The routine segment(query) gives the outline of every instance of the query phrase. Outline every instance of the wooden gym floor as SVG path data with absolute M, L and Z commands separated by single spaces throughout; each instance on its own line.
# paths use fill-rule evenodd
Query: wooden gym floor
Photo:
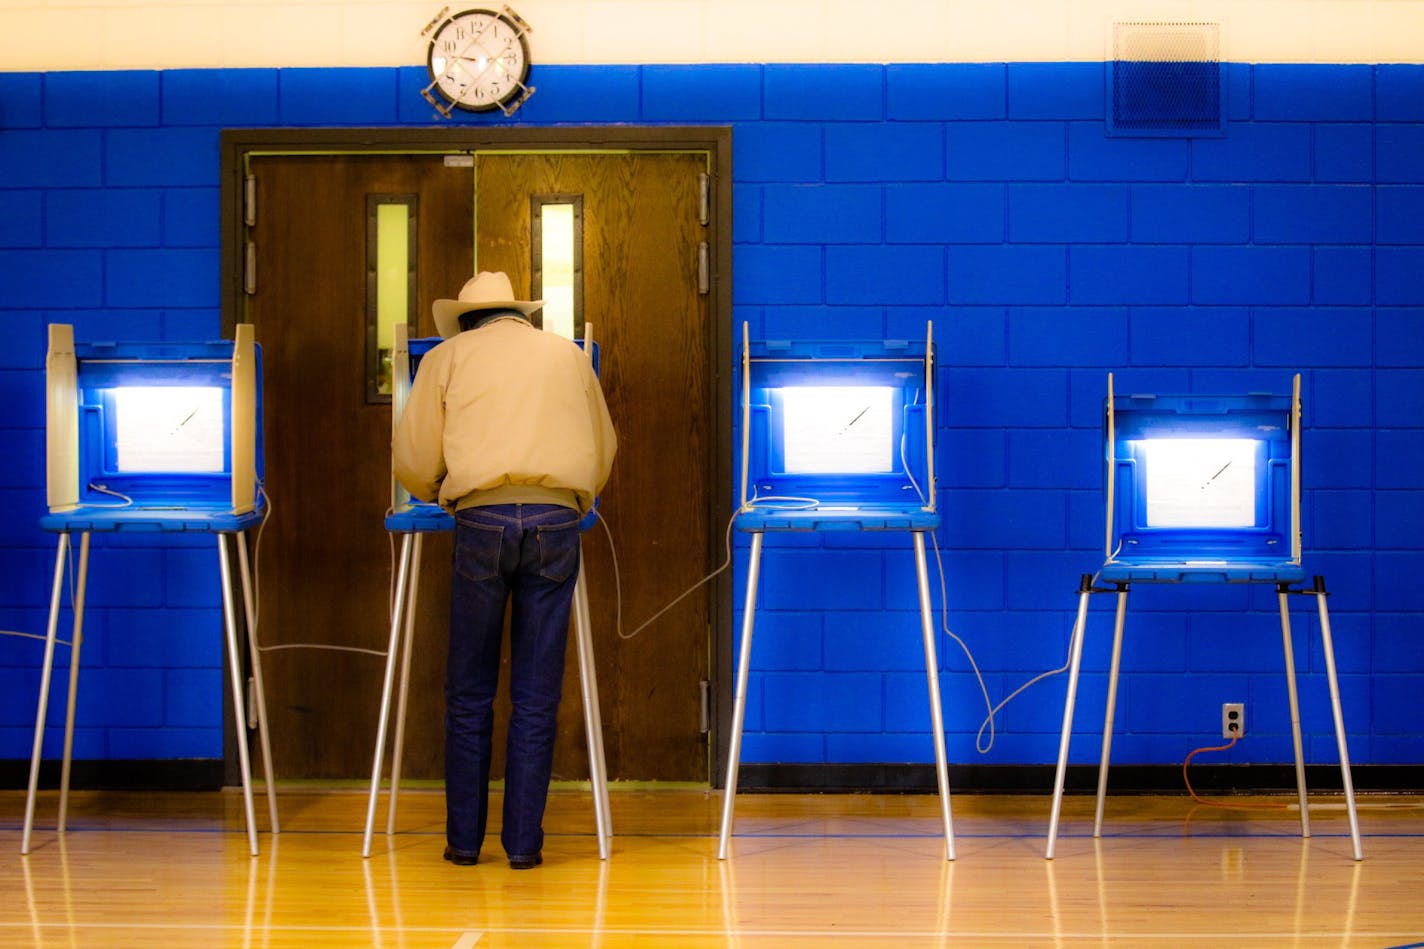
M 1424 944 L 1424 798 L 1362 795 L 1359 802 L 1365 861 L 1353 861 L 1341 797 L 1312 799 L 1312 839 L 1301 839 L 1294 811 L 1206 808 L 1185 797 L 1109 797 L 1104 838 L 1091 839 L 1092 796 L 1066 798 L 1056 860 L 1043 860 L 1050 796 L 953 796 L 957 861 L 945 861 L 936 796 L 739 794 L 731 859 L 717 860 L 721 792 L 681 787 L 624 789 L 613 787 L 613 857 L 599 861 L 589 793 L 557 787 L 551 796 L 543 867 L 512 872 L 498 845 L 496 812 L 480 866 L 456 867 L 443 861 L 443 794 L 438 790 L 403 790 L 396 836 L 384 836 L 384 804 L 370 860 L 360 856 L 367 795 L 356 789 L 284 787 L 279 795 L 280 836 L 265 833 L 265 799 L 257 796 L 261 854 L 249 857 L 239 792 L 179 793 L 74 792 L 67 834 L 55 836 L 55 792 L 41 794 L 31 855 L 19 856 L 24 792 L 0 793 L 0 946 L 425 947 L 588 946 L 1333 946 L 1384 947 Z

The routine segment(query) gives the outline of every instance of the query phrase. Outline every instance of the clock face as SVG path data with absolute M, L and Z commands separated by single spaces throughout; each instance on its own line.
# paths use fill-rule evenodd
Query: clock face
M 523 31 L 505 15 L 482 9 L 472 9 L 453 15 L 440 26 L 432 38 L 429 49 L 428 68 L 434 87 L 455 106 L 468 111 L 485 111 L 497 108 L 520 93 L 529 70 L 529 54 Z

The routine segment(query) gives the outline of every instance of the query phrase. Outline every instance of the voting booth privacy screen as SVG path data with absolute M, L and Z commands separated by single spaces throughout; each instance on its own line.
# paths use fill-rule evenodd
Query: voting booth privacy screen
M 258 486 L 261 475 L 261 354 L 248 324 L 237 327 L 236 339 L 201 342 L 117 342 L 74 343 L 71 325 L 52 324 L 47 362 L 47 420 L 48 506 L 53 515 L 85 508 L 209 511 L 236 515 L 251 512 L 259 505 Z
M 745 341 L 741 363 L 743 402 L 743 470 L 741 503 L 744 509 L 762 502 L 815 504 L 821 511 L 829 507 L 934 509 L 932 446 L 932 359 L 928 339 L 856 341 Z
M 1298 378 L 1292 395 L 1254 393 L 1235 395 L 1108 395 L 1105 414 L 1108 515 L 1106 543 L 1109 565 L 1127 562 L 1147 568 L 1159 563 L 1166 573 L 1158 579 L 1185 579 L 1171 574 L 1175 568 L 1222 568 L 1226 579 L 1252 579 L 1251 568 L 1300 564 L 1299 484 L 1300 480 Z

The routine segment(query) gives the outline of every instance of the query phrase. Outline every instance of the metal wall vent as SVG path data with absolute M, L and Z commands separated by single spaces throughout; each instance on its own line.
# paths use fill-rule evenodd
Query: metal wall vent
M 1220 24 L 1203 22 L 1119 22 L 1112 25 L 1112 55 L 1109 63 L 1107 115 L 1108 134 L 1118 136 L 1182 137 L 1220 135 L 1224 129 L 1224 88 L 1220 58 Z

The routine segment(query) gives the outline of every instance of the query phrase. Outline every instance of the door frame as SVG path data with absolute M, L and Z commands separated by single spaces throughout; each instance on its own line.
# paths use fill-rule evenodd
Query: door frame
M 708 317 L 712 322 L 709 374 L 711 453 L 707 461 L 709 478 L 707 562 L 716 566 L 725 558 L 725 528 L 732 516 L 733 319 L 732 314 L 732 129 L 726 126 L 507 127 L 462 126 L 453 128 L 329 128 L 223 129 L 220 136 L 221 325 L 224 338 L 229 338 L 248 310 L 244 284 L 246 229 L 244 212 L 247 162 L 250 157 L 313 154 L 468 154 L 477 151 L 605 151 L 640 152 L 696 151 L 708 154 L 710 182 L 707 234 L 710 262 Z M 724 787 L 733 697 L 732 568 L 712 579 L 709 601 L 709 777 L 713 787 Z M 234 749 L 230 697 L 224 702 L 225 770 L 229 785 L 241 778 Z

